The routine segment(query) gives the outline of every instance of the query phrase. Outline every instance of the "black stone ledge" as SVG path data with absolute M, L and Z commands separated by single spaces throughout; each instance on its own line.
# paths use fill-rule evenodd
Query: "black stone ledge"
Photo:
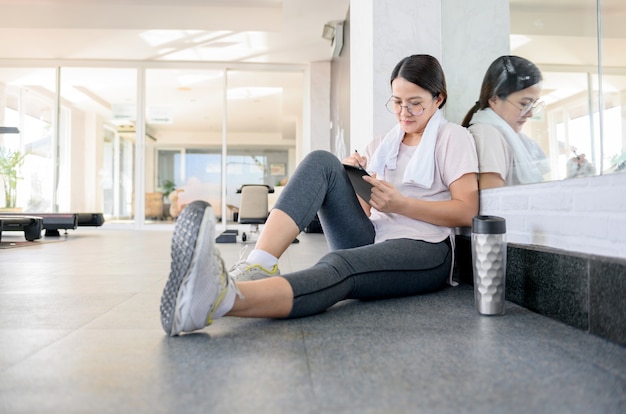
M 535 312 L 619 344 L 626 347 L 626 260 L 601 256 L 578 253 L 545 247 L 508 243 L 507 256 L 506 299 Z M 473 284 L 471 260 L 471 243 L 469 237 L 462 235 L 456 235 L 456 255 L 455 278 L 462 283 Z

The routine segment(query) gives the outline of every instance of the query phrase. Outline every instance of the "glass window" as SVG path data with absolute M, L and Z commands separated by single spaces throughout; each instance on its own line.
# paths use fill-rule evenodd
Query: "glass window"
M 20 134 L 0 133 L 0 147 L 26 152 L 16 202 L 25 210 L 46 212 L 89 211 L 103 212 L 108 223 L 120 223 L 169 218 L 172 204 L 168 193 L 172 190 L 212 202 L 218 218 L 226 205 L 235 207 L 239 204 L 237 188 L 246 183 L 263 183 L 274 186 L 284 183 L 295 166 L 296 143 L 301 133 L 303 102 L 303 71 L 241 71 L 151 68 L 145 70 L 145 136 L 141 138 L 145 168 L 143 172 L 136 171 L 137 150 L 136 121 L 139 68 L 63 67 L 59 69 L 0 68 L 1 126 L 16 126 Z M 145 176 L 145 217 L 135 218 L 136 176 Z M 58 69 L 60 82 L 59 100 L 55 89 Z M 192 188 L 199 188 L 196 196 Z
M 55 177 L 59 173 L 55 169 L 56 164 L 54 161 L 57 149 L 54 119 L 55 85 L 55 69 L 11 68 L 1 68 L 0 73 L 0 102 L 2 106 L 0 113 L 0 126 L 17 128 L 19 133 L 0 134 L 0 147 L 4 154 L 22 154 L 22 161 L 14 166 L 14 180 L 4 175 L 2 179 L 4 191 L 0 194 L 0 206 L 10 206 L 18 210 L 32 212 L 51 212 L 55 210 Z
M 63 141 L 59 154 L 59 174 L 58 199 L 63 211 L 102 211 L 108 221 L 131 220 L 133 215 L 133 205 L 135 162 L 135 124 L 137 81 L 137 69 L 110 68 L 65 67 L 61 71 L 61 103 L 66 115 L 62 117 L 60 135 Z
M 286 182 L 291 171 L 295 169 L 295 156 L 298 127 L 302 122 L 304 73 L 298 71 L 286 72 L 228 70 L 227 75 L 227 154 L 228 172 L 226 178 L 227 203 L 238 206 L 240 196 L 235 192 L 242 184 L 259 183 L 266 184 L 272 187 L 278 187 Z
M 224 70 L 174 69 L 147 69 L 146 74 L 146 177 L 145 185 L 146 197 L 161 195 L 165 209 L 161 219 L 169 219 L 177 216 L 185 205 L 194 200 L 205 200 L 213 206 L 217 216 L 221 218 L 222 194 L 222 173 L 221 152 L 223 137 L 223 130 Z
M 178 150 L 158 150 L 158 172 L 159 182 L 163 182 L 175 176 L 175 186 L 185 192 L 184 196 L 180 194 L 182 204 L 194 199 L 204 199 L 213 205 L 219 201 L 217 189 L 221 186 L 221 150 L 211 150 L 192 148 Z M 271 170 L 272 165 L 286 166 L 289 156 L 287 151 L 268 151 L 262 150 L 254 151 L 240 150 L 234 149 L 227 155 L 226 170 L 227 177 L 226 206 L 238 207 L 240 200 L 240 196 L 236 191 L 244 184 L 263 184 L 272 182 L 272 177 L 276 177 L 276 186 L 285 177 L 283 169 L 276 171 L 282 175 L 272 175 Z M 233 220 L 232 212 L 228 212 L 227 220 Z

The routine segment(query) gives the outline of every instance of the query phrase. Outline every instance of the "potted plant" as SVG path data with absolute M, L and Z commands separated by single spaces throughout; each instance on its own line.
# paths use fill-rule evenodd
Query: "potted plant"
M 617 154 L 611 157 L 611 161 L 612 165 L 610 169 L 610 171 L 617 172 L 626 170 L 626 151 L 622 151 L 621 154 Z
M 176 186 L 174 182 L 170 180 L 164 180 L 161 186 L 164 198 L 168 201 L 169 194 L 175 190 Z
M 23 153 L 19 151 L 15 151 L 5 148 L 0 148 L 0 176 L 2 179 L 4 188 L 5 204 L 5 208 L 10 209 L 16 209 L 17 187 L 17 183 L 22 177 L 19 176 L 19 170 L 23 164 L 27 153 Z
M 171 202 L 169 195 L 176 190 L 176 186 L 174 182 L 170 180 L 164 180 L 161 185 L 161 187 L 163 194 L 164 201 L 163 210 L 163 216 L 166 217 L 170 216 L 170 212 Z

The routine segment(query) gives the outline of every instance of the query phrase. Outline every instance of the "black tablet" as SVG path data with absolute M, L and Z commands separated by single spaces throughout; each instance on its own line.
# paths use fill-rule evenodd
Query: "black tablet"
M 363 200 L 369 203 L 371 197 L 371 193 L 372 185 L 361 178 L 365 175 L 369 175 L 366 170 L 360 167 L 355 167 L 350 165 L 344 164 L 344 167 L 355 191 Z

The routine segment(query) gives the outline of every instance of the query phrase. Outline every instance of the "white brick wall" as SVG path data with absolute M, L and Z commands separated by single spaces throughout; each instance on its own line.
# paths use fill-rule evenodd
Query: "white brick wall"
M 626 258 L 626 174 L 620 173 L 595 177 L 566 180 L 530 185 L 506 187 L 480 191 L 481 214 L 501 216 L 507 220 L 507 240 L 512 243 L 545 246 L 575 252 L 622 258 Z

